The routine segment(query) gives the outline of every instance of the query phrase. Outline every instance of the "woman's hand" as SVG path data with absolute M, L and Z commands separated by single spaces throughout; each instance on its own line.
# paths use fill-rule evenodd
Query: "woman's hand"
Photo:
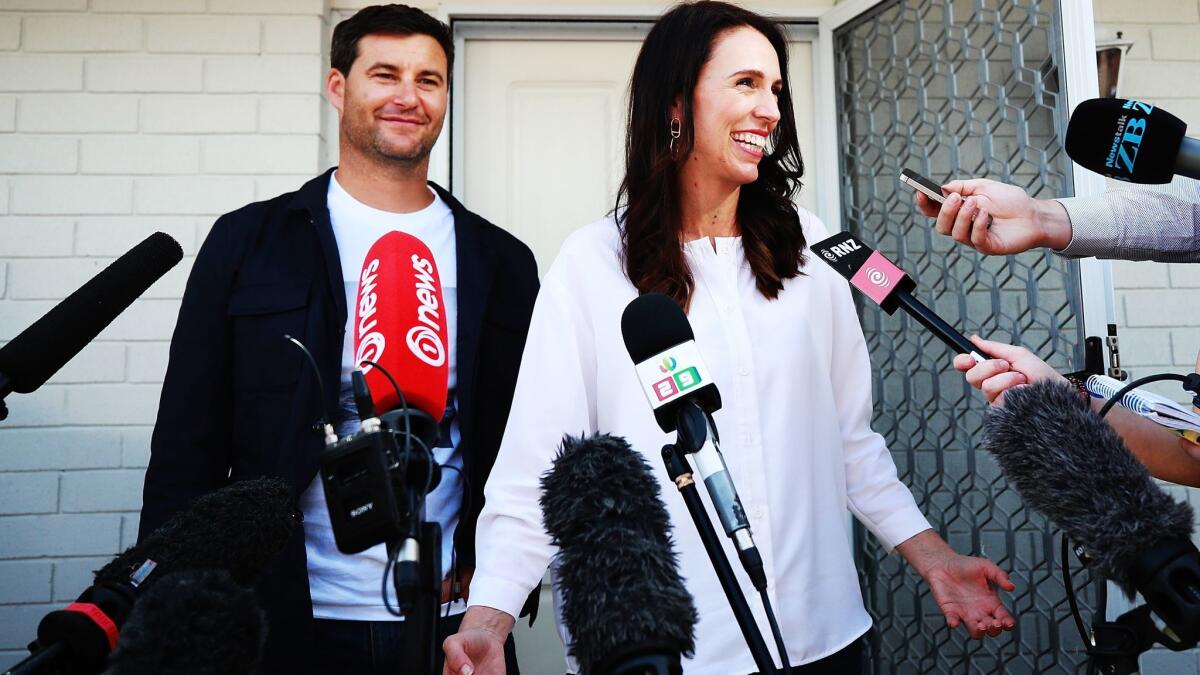
M 966 379 L 971 386 L 982 391 L 991 405 L 1003 405 L 1003 393 L 1013 387 L 1049 379 L 1066 381 L 1064 377 L 1034 354 L 1025 348 L 983 339 L 973 335 L 970 340 L 984 352 L 996 358 L 977 364 L 971 356 L 964 354 L 955 355 L 953 363 L 955 369 L 965 373 Z
M 457 633 L 447 638 L 443 643 L 445 658 L 443 675 L 504 675 L 506 671 L 504 645 L 515 622 L 514 618 L 503 611 L 483 606 L 474 606 L 469 608 Z
M 959 555 L 930 528 L 914 536 L 897 546 L 896 550 L 919 572 L 929 585 L 950 629 L 963 625 L 973 639 L 982 639 L 983 635 L 994 636 L 1014 628 L 1016 623 L 1000 599 L 996 589 L 1011 591 L 1016 588 L 1006 573 L 993 563 L 983 558 Z

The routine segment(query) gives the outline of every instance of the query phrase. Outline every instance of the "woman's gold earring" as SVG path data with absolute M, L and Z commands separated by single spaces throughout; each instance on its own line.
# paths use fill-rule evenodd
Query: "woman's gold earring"
M 669 145 L 669 151 L 672 157 L 675 157 L 675 141 L 681 137 L 681 120 L 677 117 L 671 118 L 669 130 L 671 139 Z

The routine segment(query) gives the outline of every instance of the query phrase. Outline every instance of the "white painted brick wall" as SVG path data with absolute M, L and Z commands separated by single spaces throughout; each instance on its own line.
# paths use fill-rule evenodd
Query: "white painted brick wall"
M 75 598 L 90 583 L 93 572 L 135 539 L 150 438 L 180 299 L 199 244 L 218 214 L 298 186 L 320 170 L 327 0 L 0 0 L 0 345 L 153 231 L 163 230 L 180 241 L 186 257 L 35 394 L 9 396 L 10 419 L 0 425 L 0 671 L 19 659 L 42 615 Z
M 1133 3 L 1122 0 L 1096 0 L 1097 40 L 1113 39 L 1118 31 L 1134 43 L 1127 56 L 1119 96 L 1151 101 L 1186 121 L 1193 137 L 1200 123 L 1200 63 L 1200 3 L 1195 0 L 1153 0 Z M 1122 365 L 1136 377 L 1164 371 L 1191 372 L 1200 348 L 1200 315 L 1195 311 L 1200 305 L 1200 265 L 1114 262 L 1113 266 L 1119 329 L 1122 340 Z M 1150 387 L 1180 400 L 1183 394 L 1175 384 L 1164 384 Z

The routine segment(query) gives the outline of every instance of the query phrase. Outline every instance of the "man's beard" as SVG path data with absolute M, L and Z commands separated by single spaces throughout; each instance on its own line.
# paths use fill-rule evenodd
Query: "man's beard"
M 382 129 L 369 127 L 351 127 L 341 130 L 351 144 L 359 150 L 364 156 L 374 158 L 389 163 L 409 167 L 419 165 L 428 158 L 436 139 L 436 135 L 431 139 L 420 138 L 414 148 L 399 149 L 386 137 Z

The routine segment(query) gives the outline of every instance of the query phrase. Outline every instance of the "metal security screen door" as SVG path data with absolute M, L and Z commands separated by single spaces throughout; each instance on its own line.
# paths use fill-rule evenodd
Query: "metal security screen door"
M 1060 143 L 1069 112 L 1065 91 L 1060 3 L 1031 0 L 892 0 L 879 3 L 835 27 L 830 33 L 836 114 L 840 217 L 843 226 L 891 258 L 918 280 L 917 295 L 960 330 L 1027 346 L 1060 370 L 1072 370 L 1082 359 L 1083 328 L 1079 265 L 1042 251 L 1008 258 L 982 256 L 932 231 L 931 221 L 915 212 L 912 191 L 896 179 L 905 167 L 942 182 L 951 177 L 986 177 L 1017 184 L 1039 198 L 1074 194 L 1073 168 Z M 985 401 L 951 368 L 949 351 L 901 312 L 889 317 L 873 305 L 859 308 L 874 367 L 875 428 L 886 437 L 901 476 L 933 524 L 958 551 L 984 555 L 1010 571 L 1018 589 L 1007 601 L 1019 624 L 1015 632 L 981 642 L 972 641 L 961 630 L 951 633 L 922 579 L 897 556 L 890 556 L 857 524 L 855 546 L 866 602 L 876 624 L 870 639 L 870 671 L 877 673 L 1037 673 L 1082 671 L 1086 656 L 1069 612 L 1059 570 L 1057 529 L 1025 507 L 988 455 L 978 448 Z M 1096 602 L 1086 572 L 1074 577 L 1086 618 Z

